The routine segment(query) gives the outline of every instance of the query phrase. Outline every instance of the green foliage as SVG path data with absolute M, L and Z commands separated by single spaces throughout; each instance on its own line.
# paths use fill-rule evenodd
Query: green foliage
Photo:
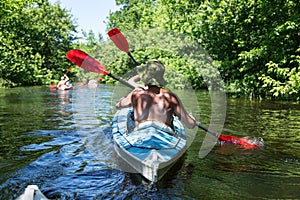
M 300 100 L 300 70 L 299 72 L 300 57 L 299 55 L 295 55 L 290 57 L 292 58 L 291 62 L 291 65 L 296 64 L 296 67 L 292 68 L 282 68 L 279 64 L 271 62 L 267 63 L 268 69 L 267 73 L 262 75 L 260 78 L 263 82 L 264 83 L 262 87 L 268 89 L 266 90 L 270 91 L 273 96 L 277 97 L 286 98 L 290 98 L 292 97 L 293 99 Z M 299 53 L 300 49 L 298 49 Z
M 277 0 L 271 1 L 261 0 L 257 1 L 247 0 L 217 0 L 209 1 L 205 0 L 201 1 L 175 0 L 142 1 L 132 0 L 117 0 L 117 5 L 122 6 L 121 10 L 110 14 L 109 19 L 108 28 L 118 27 L 123 31 L 130 30 L 145 29 L 153 27 L 161 28 L 165 30 L 170 30 L 190 36 L 199 42 L 210 55 L 214 59 L 214 63 L 218 68 L 229 92 L 233 92 L 255 97 L 281 97 L 299 98 L 299 51 L 297 51 L 300 45 L 300 2 L 293 0 Z M 198 88 L 193 82 L 198 79 L 197 72 L 192 73 L 196 73 L 188 79 L 192 82 L 193 87 Z
M 0 19 L 0 43 L 4 45 L 0 46 L 1 67 L 0 72 L 1 77 L 0 84 L 5 87 L 48 84 L 54 80 L 59 80 L 60 76 L 65 72 L 68 67 L 69 63 L 64 55 L 71 47 L 73 39 L 72 33 L 75 29 L 70 17 L 66 10 L 61 9 L 59 5 L 51 5 L 46 1 L 33 0 L 21 1 L 14 0 L 3 2 L 4 6 L 0 16 L 5 16 Z
M 0 14 L 0 19 L 3 19 L 15 13 L 21 12 L 24 7 L 29 4 L 33 2 L 33 0 L 1 0 L 0 3 L 0 9 L 1 7 Z
M 157 59 L 161 61 L 166 67 L 165 77 L 168 82 L 168 87 L 176 89 L 181 88 L 192 88 L 200 89 L 209 87 L 214 88 L 222 86 L 221 82 L 217 84 L 215 82 L 216 78 L 220 82 L 218 74 L 215 67 L 211 63 L 211 59 L 205 52 L 198 43 L 190 38 L 178 33 L 161 29 L 147 29 L 143 30 L 139 30 L 126 32 L 125 30 L 123 33 L 127 39 L 131 49 L 133 49 L 131 52 L 134 57 L 140 65 L 144 65 L 150 60 Z M 89 49 L 85 46 L 87 54 L 88 53 L 101 62 L 101 64 L 107 68 L 109 72 L 127 79 L 131 77 L 136 73 L 134 64 L 126 54 L 118 49 L 111 41 L 110 41 L 102 45 L 98 45 L 95 49 Z M 115 80 L 103 75 L 103 83 L 114 84 Z
M 183 88 L 189 85 L 196 89 L 207 88 L 222 88 L 224 80 L 227 91 L 254 97 L 262 97 L 300 99 L 299 89 L 300 85 L 299 76 L 300 50 L 300 2 L 293 0 L 276 0 L 272 1 L 262 0 L 255 1 L 249 0 L 159 0 L 155 1 L 143 0 L 116 0 L 116 4 L 120 6 L 120 10 L 110 13 L 107 29 L 118 27 L 127 36 L 133 56 L 142 64 L 151 59 L 160 59 L 168 68 L 166 75 L 172 87 Z M 76 27 L 69 13 L 57 4 L 51 6 L 48 1 L 40 0 L 2 0 L 0 4 L 0 44 L 0 86 L 34 85 L 47 84 L 54 80 L 58 80 L 71 63 L 66 59 L 65 54 L 72 47 L 82 49 L 95 57 L 114 74 L 122 76 L 128 71 L 134 69 L 134 64 L 110 42 L 104 43 L 102 35 L 96 39 L 95 34 L 91 31 L 83 33 L 86 43 L 71 44 L 77 39 L 73 36 Z M 75 68 L 71 73 L 77 73 L 78 77 L 82 77 L 81 81 L 98 78 L 98 74 L 84 75 L 85 71 Z M 104 76 L 104 83 L 115 83 L 112 79 Z M 208 52 L 210 56 L 202 49 L 200 45 Z

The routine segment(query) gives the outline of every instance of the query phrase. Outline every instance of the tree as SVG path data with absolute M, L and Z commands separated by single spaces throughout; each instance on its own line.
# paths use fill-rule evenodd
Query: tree
M 279 97 L 283 98 L 288 97 L 300 99 L 299 87 L 300 85 L 299 78 L 300 14 L 300 2 L 295 0 L 276 0 L 272 1 L 264 0 L 255 1 L 251 0 L 204 0 L 200 1 L 176 0 L 139 1 L 135 0 L 116 0 L 117 4 L 123 7 L 118 11 L 110 14 L 109 19 L 108 28 L 118 27 L 122 30 L 145 29 L 153 27 L 157 27 L 178 32 L 195 38 L 213 58 L 215 64 L 219 69 L 223 78 L 226 83 L 228 91 L 254 97 Z
M 5 45 L 0 46 L 1 66 L 0 72 L 1 76 L 0 85 L 5 86 L 38 85 L 45 84 L 49 84 L 51 80 L 58 80 L 68 67 L 69 63 L 64 54 L 71 48 L 74 37 L 71 33 L 75 32 L 75 27 L 72 22 L 70 14 L 66 10 L 61 8 L 58 4 L 52 5 L 47 1 L 34 0 L 28 1 L 19 1 L 15 0 L 10 3 L 4 2 L 6 10 L 15 7 L 15 3 L 19 4 L 18 9 L 11 9 L 10 12 L 4 11 L 4 16 L 1 20 L 0 29 L 1 27 L 0 38 L 0 42 Z
M 108 29 L 115 27 L 117 27 L 123 30 L 133 30 L 137 28 L 144 28 L 151 27 L 152 23 L 152 15 L 157 14 L 153 8 L 157 5 L 156 1 L 148 0 L 116 0 L 116 5 L 121 6 L 122 6 L 120 10 L 109 14 L 109 20 L 107 24 Z

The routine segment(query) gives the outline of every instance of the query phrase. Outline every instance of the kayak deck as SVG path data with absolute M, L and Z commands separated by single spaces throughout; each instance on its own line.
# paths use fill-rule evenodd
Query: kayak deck
M 149 121 L 141 127 L 136 128 L 130 127 L 133 121 L 130 116 L 130 109 L 121 109 L 116 114 L 113 120 L 113 130 L 112 130 L 115 149 L 119 156 L 128 164 L 147 179 L 152 182 L 156 182 L 163 177 L 163 176 L 168 170 L 174 164 L 176 160 L 182 156 L 186 149 L 186 140 L 183 126 L 177 118 L 174 119 L 174 131 L 169 127 L 163 127 L 167 125 L 158 126 L 160 125 Z

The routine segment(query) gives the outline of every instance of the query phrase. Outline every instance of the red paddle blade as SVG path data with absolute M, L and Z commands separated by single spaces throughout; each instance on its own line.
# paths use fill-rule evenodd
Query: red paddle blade
M 125 52 L 129 54 L 130 53 L 129 48 L 128 42 L 127 41 L 123 34 L 122 34 L 118 28 L 114 28 L 112 29 L 108 32 L 108 34 L 109 36 L 114 43 L 120 50 Z
M 74 49 L 76 50 L 71 50 L 68 52 L 67 52 L 66 56 L 71 62 L 80 67 L 88 71 L 89 71 L 106 75 L 110 73 L 106 70 L 106 68 L 102 66 L 99 62 L 90 56 L 86 53 L 80 50 Z
M 248 138 L 238 138 L 234 136 L 219 135 L 218 137 L 220 141 L 227 143 L 230 143 L 241 146 L 242 147 L 247 149 L 251 149 L 263 146 L 263 141 L 259 140 L 252 140 Z

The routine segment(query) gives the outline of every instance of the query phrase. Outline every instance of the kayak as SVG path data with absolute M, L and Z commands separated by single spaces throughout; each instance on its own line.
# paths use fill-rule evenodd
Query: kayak
M 112 134 L 114 143 L 114 147 L 117 154 L 121 158 L 138 173 L 140 174 L 149 181 L 153 183 L 159 181 L 176 162 L 185 152 L 187 148 L 187 145 L 184 128 L 178 118 L 174 116 L 173 124 L 173 128 L 170 127 L 161 122 L 155 121 L 146 121 L 140 124 L 136 127 L 134 126 L 133 113 L 132 108 L 124 108 L 117 111 L 112 122 Z
M 28 185 L 23 194 L 19 196 L 16 200 L 48 200 L 48 199 L 40 190 L 37 185 Z

